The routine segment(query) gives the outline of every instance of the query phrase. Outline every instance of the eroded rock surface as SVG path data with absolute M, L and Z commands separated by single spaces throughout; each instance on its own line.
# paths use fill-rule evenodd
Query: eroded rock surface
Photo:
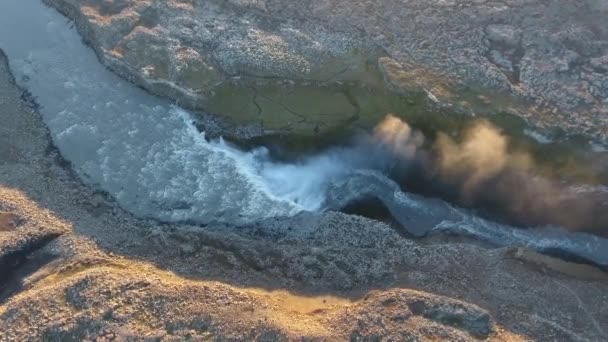
M 608 29 L 604 22 L 608 9 L 606 0 L 566 1 L 459 0 L 455 1 L 315 1 L 299 2 L 275 0 L 240 1 L 44 0 L 75 20 L 85 40 L 91 44 L 104 64 L 152 92 L 173 98 L 190 107 L 201 108 L 233 118 L 258 123 L 262 133 L 293 131 L 310 134 L 335 127 L 387 109 L 373 106 L 369 111 L 352 111 L 358 97 L 375 98 L 373 91 L 386 87 L 379 78 L 381 68 L 392 89 L 411 94 L 412 89 L 457 110 L 480 111 L 489 103 L 492 111 L 501 110 L 516 112 L 538 126 L 564 129 L 569 133 L 583 133 L 594 139 L 605 141 L 608 136 L 608 78 L 606 63 L 608 52 Z M 342 83 L 367 90 L 354 96 Z M 392 107 L 390 111 L 408 110 L 401 107 Z

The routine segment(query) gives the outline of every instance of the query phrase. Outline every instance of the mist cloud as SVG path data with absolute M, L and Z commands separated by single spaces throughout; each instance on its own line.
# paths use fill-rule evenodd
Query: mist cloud
M 425 141 L 423 135 L 395 116 L 389 114 L 374 130 L 375 139 L 393 151 L 393 155 L 403 160 L 424 165 L 415 182 L 425 182 L 439 191 L 440 196 L 457 190 L 457 197 L 453 199 L 460 205 L 485 208 L 509 222 L 514 224 L 530 226 L 557 225 L 576 230 L 604 230 L 608 225 L 608 205 L 599 201 L 595 193 L 579 193 L 573 186 L 563 183 L 558 180 L 541 176 L 540 168 L 529 152 L 510 148 L 509 138 L 489 122 L 481 120 L 473 124 L 457 138 L 440 131 L 434 141 Z M 431 146 L 427 150 L 422 146 Z
M 399 156 L 408 159 L 415 158 L 417 150 L 421 147 L 425 137 L 419 132 L 412 129 L 407 123 L 396 117 L 390 114 L 385 117 L 385 119 L 376 126 L 374 130 L 374 138 L 378 140 L 381 144 L 390 148 L 393 152 Z

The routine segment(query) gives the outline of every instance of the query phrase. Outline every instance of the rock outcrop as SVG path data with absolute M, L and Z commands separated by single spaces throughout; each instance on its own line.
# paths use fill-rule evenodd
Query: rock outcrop
M 84 38 L 108 67 L 154 93 L 173 98 L 183 105 L 214 112 L 241 122 L 254 122 L 258 134 L 285 132 L 313 134 L 350 124 L 366 117 L 416 110 L 394 101 L 394 91 L 412 96 L 427 95 L 431 103 L 436 101 L 458 112 L 506 111 L 516 113 L 537 127 L 556 128 L 603 142 L 608 138 L 608 75 L 606 69 L 608 50 L 608 30 L 604 22 L 608 7 L 604 0 L 542 2 L 538 1 L 381 1 L 362 2 L 325 0 L 306 2 L 267 0 L 243 1 L 43 0 L 74 19 Z

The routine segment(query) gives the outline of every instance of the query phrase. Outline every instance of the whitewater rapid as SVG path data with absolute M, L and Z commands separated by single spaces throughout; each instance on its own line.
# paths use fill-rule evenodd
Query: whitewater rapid
M 380 151 L 361 151 L 364 147 L 333 149 L 294 163 L 273 162 L 265 148 L 243 151 L 221 140 L 209 141 L 196 128 L 189 113 L 162 99 L 150 95 L 106 70 L 98 61 L 93 51 L 84 45 L 75 29 L 66 18 L 36 0 L 1 0 L 0 5 L 0 47 L 7 54 L 18 85 L 32 93 L 55 144 L 84 181 L 111 194 L 122 207 L 136 215 L 171 222 L 187 221 L 202 224 L 222 222 L 238 225 L 248 224 L 268 217 L 291 216 L 303 211 L 316 212 L 333 209 L 340 209 L 354 200 L 372 197 L 382 201 L 396 220 L 414 235 L 443 231 L 474 236 L 499 245 L 525 245 L 539 250 L 554 249 L 580 256 L 603 265 L 608 265 L 608 242 L 604 239 L 584 233 L 567 233 L 558 229 L 522 230 L 484 220 L 439 200 L 426 198 L 401 191 L 399 186 L 382 174 L 388 160 Z

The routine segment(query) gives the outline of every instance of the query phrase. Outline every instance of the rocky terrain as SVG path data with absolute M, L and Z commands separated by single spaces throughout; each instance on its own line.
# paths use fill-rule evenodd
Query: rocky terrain
M 294 340 L 405 340 L 496 341 L 541 340 L 599 341 L 608 338 L 608 275 L 592 267 L 568 263 L 519 248 L 494 248 L 469 240 L 438 236 L 415 241 L 390 224 L 331 211 L 321 216 L 301 215 L 288 219 L 271 219 L 248 227 L 170 225 L 135 218 L 117 206 L 112 199 L 83 185 L 52 145 L 47 130 L 28 95 L 14 85 L 5 56 L 0 54 L 0 159 L 0 341 L 225 340 L 261 341 Z
M 446 108 L 451 112 L 488 113 L 503 111 L 519 115 L 535 126 L 563 130 L 570 134 L 582 134 L 596 141 L 605 142 L 608 136 L 608 28 L 604 23 L 608 10 L 608 2 L 604 0 L 566 1 L 507 0 L 377 1 L 320 0 L 301 2 L 274 0 L 176 0 L 166 1 L 130 0 L 43 0 L 74 20 L 85 41 L 89 43 L 106 66 L 152 92 L 175 99 L 183 106 L 209 111 L 248 125 L 239 137 L 286 132 L 313 135 L 349 125 L 365 126 L 388 112 L 409 113 L 426 106 Z

